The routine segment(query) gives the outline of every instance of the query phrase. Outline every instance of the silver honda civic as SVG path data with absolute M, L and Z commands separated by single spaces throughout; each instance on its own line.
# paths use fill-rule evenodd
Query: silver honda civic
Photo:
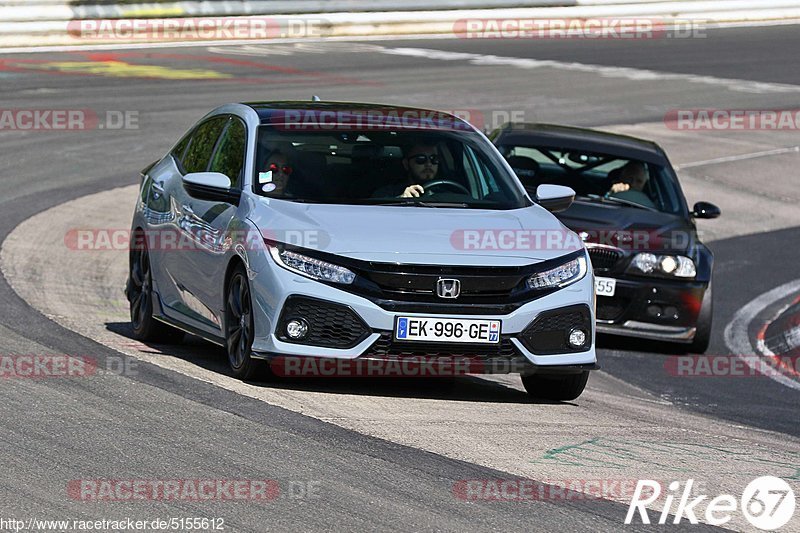
M 595 284 L 583 241 L 550 213 L 568 208 L 575 194 L 570 188 L 547 184 L 527 192 L 495 147 L 472 125 L 450 114 L 408 107 L 315 101 L 232 104 L 216 108 L 193 126 L 163 158 L 144 169 L 133 219 L 129 277 L 126 289 L 135 337 L 146 342 L 176 342 L 187 332 L 225 347 L 233 376 L 249 380 L 264 372 L 287 375 L 311 369 L 323 375 L 381 375 L 382 370 L 401 368 L 401 375 L 445 375 L 451 373 L 518 373 L 531 396 L 555 400 L 574 400 L 584 391 L 590 371 L 597 368 L 595 349 Z

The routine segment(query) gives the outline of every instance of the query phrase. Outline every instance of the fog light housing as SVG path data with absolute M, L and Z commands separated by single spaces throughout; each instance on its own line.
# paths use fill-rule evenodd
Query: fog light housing
M 286 333 L 289 338 L 295 340 L 299 340 L 305 338 L 308 333 L 309 328 L 308 324 L 305 320 L 301 319 L 293 319 L 288 321 L 286 325 Z
M 587 338 L 587 334 L 583 329 L 579 328 L 574 328 L 569 332 L 568 341 L 569 345 L 573 348 L 581 348 L 585 345 Z
M 655 305 L 649 305 L 646 309 L 647 314 L 651 317 L 660 318 L 663 314 L 663 310 L 661 306 L 657 305 L 653 304 Z

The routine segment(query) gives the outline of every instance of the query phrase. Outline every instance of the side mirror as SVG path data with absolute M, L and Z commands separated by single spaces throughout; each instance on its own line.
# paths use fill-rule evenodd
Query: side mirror
M 713 219 L 718 217 L 722 214 L 720 208 L 713 204 L 706 202 L 697 202 L 694 206 L 691 214 L 694 218 L 705 219 Z
M 238 206 L 241 198 L 241 191 L 235 189 L 231 189 L 231 180 L 226 176 L 218 172 L 198 172 L 186 174 L 182 179 L 183 184 L 188 194 L 194 198 L 210 201 L 230 203 Z
M 546 184 L 542 184 L 537 187 L 536 192 L 536 201 L 543 207 L 551 212 L 559 212 L 568 209 L 572 204 L 575 196 L 575 192 L 572 188 L 558 185 Z

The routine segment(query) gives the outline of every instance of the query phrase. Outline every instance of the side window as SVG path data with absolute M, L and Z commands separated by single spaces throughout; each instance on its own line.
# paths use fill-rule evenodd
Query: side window
M 206 171 L 213 151 L 220 134 L 227 121 L 227 117 L 218 117 L 210 120 L 200 125 L 195 131 L 183 160 L 183 168 L 188 173 Z
M 241 188 L 242 184 L 242 171 L 244 163 L 246 144 L 246 128 L 243 122 L 236 117 L 232 117 L 219 142 L 216 150 L 213 156 L 209 170 L 222 173 L 230 178 L 232 184 L 232 188 Z
M 184 137 L 175 147 L 172 151 L 171 154 L 176 161 L 179 169 L 183 167 L 183 158 L 192 136 L 193 131 L 184 136 Z

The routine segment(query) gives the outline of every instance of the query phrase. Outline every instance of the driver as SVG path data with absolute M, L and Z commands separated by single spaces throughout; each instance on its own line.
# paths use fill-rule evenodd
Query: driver
M 376 190 L 373 196 L 380 197 L 389 197 L 414 198 L 422 196 L 425 192 L 423 184 L 436 178 L 439 166 L 439 157 L 437 148 L 434 144 L 418 143 L 404 150 L 403 166 L 406 172 L 406 180 L 387 185 Z
M 621 168 L 621 172 L 619 182 L 615 183 L 611 186 L 610 193 L 615 194 L 632 190 L 633 191 L 643 192 L 644 188 L 648 181 L 648 176 L 645 167 L 642 163 L 635 161 L 630 161 Z
M 613 184 L 607 194 L 610 197 L 614 197 L 633 202 L 647 207 L 654 208 L 656 207 L 652 200 L 644 191 L 649 179 L 646 167 L 643 163 L 636 161 L 630 161 L 622 167 L 618 182 Z

